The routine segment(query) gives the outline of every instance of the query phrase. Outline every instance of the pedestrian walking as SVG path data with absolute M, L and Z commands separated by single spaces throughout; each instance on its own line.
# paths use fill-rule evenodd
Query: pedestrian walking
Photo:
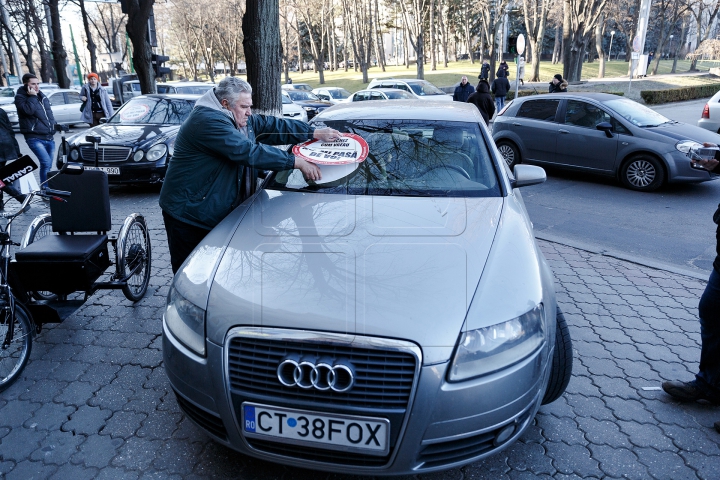
M 563 79 L 561 74 L 555 74 L 552 80 L 549 85 L 549 93 L 560 93 L 567 92 L 568 83 Z
M 498 72 L 502 70 L 504 73 L 503 77 L 509 78 L 510 74 L 509 70 L 509 66 L 505 60 L 502 60 L 499 66 Z M 495 75 L 498 76 L 500 75 Z
M 477 107 L 485 121 L 486 125 L 490 126 L 490 122 L 496 110 L 494 101 L 490 93 L 490 88 L 488 84 L 482 80 L 479 81 L 475 92 L 469 96 L 467 102 L 473 104 Z
M 4 167 L 7 162 L 16 160 L 20 155 L 20 149 L 16 138 L 7 114 L 5 110 L 0 109 L 0 167 Z M 12 186 L 12 184 L 6 184 L 0 191 L 0 210 L 4 208 L 3 193 L 6 192 L 19 202 L 24 201 L 25 197 L 22 193 Z
M 172 270 L 176 272 L 195 247 L 227 214 L 254 193 L 258 177 L 257 170 L 272 170 L 277 171 L 298 169 L 307 180 L 318 180 L 322 177 L 319 167 L 274 146 L 299 143 L 314 138 L 323 141 L 331 141 L 340 138 L 340 132 L 331 128 L 317 128 L 301 121 L 256 114 L 252 114 L 252 88 L 247 82 L 236 77 L 226 77 L 199 99 L 177 134 L 173 157 L 168 167 L 159 198 L 167 236 Z
M 111 101 L 107 92 L 100 84 L 98 75 L 95 73 L 88 73 L 87 78 L 88 82 L 81 88 L 80 97 L 83 102 L 81 120 L 93 126 L 100 125 L 100 118 L 110 118 L 114 112 Z
M 23 135 L 28 146 L 38 159 L 40 167 L 40 180 L 42 188 L 46 188 L 48 174 L 52 167 L 52 161 L 55 151 L 54 133 L 56 124 L 49 100 L 40 90 L 40 82 L 34 74 L 29 73 L 22 76 L 23 85 L 17 91 L 14 102 L 18 112 L 20 130 Z
M 645 77 L 647 77 L 647 74 L 650 69 L 651 64 L 654 57 L 654 52 L 650 51 L 647 58 L 647 64 L 646 68 Z
M 688 382 L 676 381 L 667 381 L 662 384 L 663 390 L 677 400 L 685 401 L 705 400 L 720 406 L 720 204 L 713 216 L 714 223 L 718 225 L 716 232 L 716 257 L 713 263 L 713 268 L 707 284 L 698 306 L 701 338 L 701 348 L 699 370 L 694 379 Z M 715 159 L 707 160 L 695 160 L 695 164 L 713 173 L 720 174 L 720 152 L 716 152 Z M 720 420 L 714 424 L 716 430 L 720 433 Z M 717 145 L 706 143 L 705 147 L 717 147 Z
M 493 82 L 491 86 L 491 90 L 494 95 L 495 99 L 496 108 L 498 112 L 504 107 L 504 103 L 507 93 L 510 89 L 510 84 L 508 80 L 505 76 L 505 72 L 501 67 L 497 73 L 497 78 Z
M 469 84 L 466 76 L 462 76 L 461 81 L 455 89 L 453 95 L 453 101 L 463 102 L 467 102 L 468 97 L 473 93 L 475 89 Z
M 480 75 L 477 77 L 481 80 L 488 82 L 489 80 L 490 64 L 486 61 L 484 61 L 481 68 Z
M 524 56 L 520 56 L 518 59 L 518 79 L 521 83 L 521 85 L 524 85 L 525 67 L 525 61 Z

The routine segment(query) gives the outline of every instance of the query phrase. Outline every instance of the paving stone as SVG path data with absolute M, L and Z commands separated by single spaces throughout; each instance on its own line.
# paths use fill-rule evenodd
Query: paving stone
M 718 476 L 718 466 L 720 463 L 720 457 L 716 456 L 711 456 L 705 455 L 700 452 L 690 452 L 682 451 L 678 454 L 685 460 L 686 465 L 695 470 L 699 478 L 706 480 L 717 480 Z
M 508 464 L 511 468 L 523 471 L 531 472 L 536 475 L 545 473 L 549 475 L 554 473 L 555 469 L 552 465 L 551 459 L 545 455 L 545 449 L 540 445 L 535 443 L 527 444 L 522 444 L 516 443 L 507 449 Z
M 69 421 L 65 423 L 61 428 L 65 431 L 74 432 L 75 434 L 92 435 L 98 433 L 104 426 L 106 420 L 111 416 L 112 412 L 98 407 L 94 407 L 83 405 L 71 416 Z
M 53 373 L 55 369 L 57 369 L 60 364 L 59 362 L 35 357 L 34 361 L 23 371 L 23 375 L 27 378 L 36 381 L 51 379 L 55 380 L 56 378 Z
M 664 433 L 672 440 L 674 445 L 684 452 L 697 452 L 707 456 L 713 456 L 720 457 L 720 447 L 717 440 L 717 432 L 707 429 L 682 427 L 675 425 L 670 425 L 660 424 L 659 426 Z
M 507 464 L 507 459 L 504 454 L 500 454 L 488 458 L 482 461 L 474 463 L 463 468 L 463 471 L 467 480 L 492 480 L 496 479 L 509 480 L 510 478 L 506 473 L 510 471 L 510 467 Z
M 612 410 L 614 415 L 619 419 L 629 421 L 633 421 L 641 423 L 653 423 L 654 421 L 651 413 L 645 409 L 644 404 L 636 400 L 628 400 L 620 398 L 605 398 L 605 402 L 610 409 Z
M 548 441 L 545 446 L 547 451 L 547 455 L 553 459 L 553 466 L 560 472 L 566 474 L 575 474 L 582 478 L 597 477 L 601 477 L 602 473 L 598 466 L 598 462 L 590 457 L 590 452 L 586 447 L 579 445 L 568 445 L 564 443 Z
M 670 438 L 666 437 L 664 432 L 656 425 L 650 424 L 642 424 L 635 422 L 619 421 L 618 425 L 624 434 L 626 434 L 632 444 L 641 447 L 650 447 L 659 451 L 675 451 L 676 449 Z
M 100 347 L 88 346 L 88 347 L 73 358 L 83 361 L 79 358 L 87 349 L 103 351 L 101 356 L 92 360 L 93 364 L 93 368 L 89 369 L 85 374 L 80 377 L 80 380 L 87 382 L 91 382 L 96 384 L 103 385 L 110 383 L 115 377 L 115 376 L 121 367 L 117 365 L 112 365 L 105 363 L 96 363 L 105 357 L 104 349 Z
M 30 429 L 50 431 L 59 430 L 62 424 L 68 420 L 69 416 L 76 411 L 76 407 L 50 402 L 44 404 L 27 420 L 23 426 Z
M 594 385 L 590 377 L 576 374 L 571 379 L 566 389 L 566 392 L 586 396 L 592 396 L 601 397 L 602 395 L 597 385 Z
M 55 471 L 56 473 L 58 467 L 53 465 L 45 465 L 39 462 L 23 461 L 17 464 L 4 478 L 6 480 L 44 480 L 50 477 Z
M 87 439 L 80 447 L 79 452 L 75 453 L 71 459 L 75 463 L 80 463 L 87 467 L 93 467 L 102 468 L 108 466 L 113 457 L 115 457 L 122 446 L 125 442 L 120 438 L 112 438 L 108 436 L 100 435 L 90 435 Z
M 54 397 L 60 393 L 63 389 L 67 387 L 67 382 L 62 382 L 51 379 L 45 379 L 39 380 L 32 387 L 19 396 L 21 400 L 28 400 L 32 402 L 41 403 L 51 402 Z
M 612 410 L 608 407 L 602 399 L 593 397 L 584 397 L 579 395 L 565 394 L 566 397 L 570 406 L 578 417 L 587 417 L 594 418 L 598 420 L 616 420 Z
M 142 426 L 136 433 L 138 437 L 145 437 L 151 439 L 166 439 L 171 437 L 173 433 L 177 428 L 179 423 L 183 416 L 179 414 L 168 414 L 164 412 L 160 412 L 156 410 L 150 413 L 146 419 L 142 421 Z
M 89 398 L 100 388 L 97 384 L 79 381 L 71 382 L 63 389 L 63 391 L 53 398 L 53 401 L 62 403 L 68 405 L 78 407 L 85 405 Z
M 592 444 L 588 447 L 592 453 L 593 458 L 599 461 L 599 468 L 608 475 L 620 478 L 635 478 L 639 479 L 648 477 L 648 472 L 647 468 L 639 462 L 637 456 L 627 449 L 623 448 L 615 448 L 604 445 L 598 445 Z
M 15 428 L 20 427 L 25 421 L 25 420 L 41 407 L 41 404 L 26 401 L 18 400 L 9 402 L 4 406 L 2 408 L 2 415 L 0 415 L 0 426 Z M 11 387 L 16 387 L 17 383 Z
M 147 470 L 152 462 L 156 457 L 156 453 L 163 445 L 163 441 L 159 440 L 150 440 L 137 437 L 132 437 L 120 448 L 120 452 L 112 461 L 112 465 L 130 470 L 144 471 Z
M 175 440 L 168 440 L 161 448 L 153 464 L 154 467 L 171 473 L 186 474 L 192 471 L 197 461 L 198 454 L 202 451 L 202 444 L 198 443 L 192 443 Z
M 46 433 L 46 437 L 40 442 L 40 447 L 31 454 L 29 458 L 33 461 L 39 461 L 47 464 L 64 465 L 73 454 L 77 452 L 80 445 L 85 441 L 85 437 L 80 435 L 73 435 L 72 433 L 56 430 Z
M 111 467 L 107 467 L 102 469 L 98 475 L 95 480 L 137 480 L 139 477 L 139 472 L 128 472 L 120 468 Z
M 10 460 L 19 463 L 28 458 L 32 452 L 39 448 L 40 444 L 47 435 L 47 432 L 23 428 L 14 428 L 11 432 L 0 440 L 0 460 L 6 461 Z
M 61 466 L 48 478 L 51 480 L 65 480 L 69 479 L 76 480 L 90 480 L 95 478 L 98 474 L 98 470 L 94 468 L 87 468 L 80 465 L 64 464 L 66 465 Z
M 93 397 L 88 400 L 88 405 L 102 408 L 114 411 L 122 409 L 122 407 L 128 403 L 130 399 L 136 392 L 125 385 L 113 382 L 112 384 L 103 387 L 95 393 Z

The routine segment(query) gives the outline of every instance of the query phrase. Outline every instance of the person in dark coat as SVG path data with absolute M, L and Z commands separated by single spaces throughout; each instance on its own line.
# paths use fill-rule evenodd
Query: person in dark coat
M 480 74 L 478 77 L 479 79 L 484 81 L 487 83 L 489 80 L 490 65 L 486 60 L 482 65 L 481 69 Z
M 479 81 L 475 92 L 469 96 L 467 103 L 472 103 L 477 107 L 486 123 L 489 127 L 490 122 L 496 110 L 494 101 L 490 93 L 490 86 L 484 81 Z
M 506 61 L 504 60 L 500 62 L 499 69 L 498 71 L 502 70 L 504 73 L 503 77 L 509 78 L 510 74 L 509 69 L 509 67 Z
M 7 114 L 5 110 L 0 109 L 0 167 L 6 166 L 6 162 L 16 160 L 20 155 L 20 149 Z M 9 194 L 19 202 L 22 202 L 26 197 L 10 184 L 0 189 L 0 210 L 3 206 L 3 191 Z
M 505 98 L 507 93 L 510 89 L 510 84 L 508 80 L 505 76 L 504 69 L 500 68 L 497 73 L 497 78 L 493 82 L 491 86 L 491 90 L 495 97 L 496 108 L 498 112 L 504 107 Z
M 563 79 L 561 74 L 556 74 L 553 78 L 549 85 L 549 93 L 560 93 L 567 92 L 568 83 Z
M 20 129 L 30 150 L 36 155 L 40 165 L 40 171 L 39 175 L 41 186 L 45 188 L 55 151 L 54 133 L 56 124 L 49 99 L 40 90 L 40 82 L 35 75 L 29 73 L 22 76 L 23 85 L 17 91 L 14 102 L 17 109 Z
M 714 223 L 718 225 L 716 232 L 716 256 L 710 276 L 699 302 L 698 309 L 700 325 L 701 348 L 698 372 L 693 380 L 688 382 L 678 381 L 665 381 L 662 385 L 663 390 L 676 400 L 687 401 L 705 400 L 716 405 L 720 405 L 720 204 L 713 216 Z M 697 167 L 701 167 L 712 173 L 720 174 L 720 152 L 716 152 L 715 159 L 693 160 Z M 720 420 L 714 424 L 716 430 L 720 433 Z M 715 144 L 705 143 L 704 147 L 717 147 Z
M 453 96 L 453 101 L 466 102 L 469 96 L 474 92 L 474 88 L 469 84 L 466 76 L 463 76 L 459 85 L 455 88 Z

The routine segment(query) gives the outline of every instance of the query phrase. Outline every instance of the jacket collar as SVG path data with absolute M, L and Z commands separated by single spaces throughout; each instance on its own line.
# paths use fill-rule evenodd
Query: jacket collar
M 246 136 L 250 136 L 249 131 L 250 131 L 249 127 L 238 127 L 238 126 L 233 115 L 229 110 L 225 109 L 215 95 L 215 87 L 214 89 L 209 90 L 196 101 L 194 108 L 203 107 L 218 111 L 229 117 L 232 122 L 240 132 L 244 133 Z

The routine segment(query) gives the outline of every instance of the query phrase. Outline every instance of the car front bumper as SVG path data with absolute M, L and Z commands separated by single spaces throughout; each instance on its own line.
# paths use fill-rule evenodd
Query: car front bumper
M 665 154 L 665 162 L 668 167 L 668 173 L 667 178 L 669 183 L 697 183 L 714 180 L 718 177 L 703 169 L 692 168 L 689 157 L 685 154 L 678 151 L 674 151 L 669 153 Z
M 446 374 L 449 363 L 422 366 L 422 359 L 418 357 L 412 391 L 405 409 L 388 410 L 384 416 L 380 411 L 319 402 L 312 411 L 391 418 L 390 453 L 383 457 L 330 451 L 312 447 L 300 447 L 274 442 L 258 442 L 244 435 L 241 426 L 241 406 L 243 401 L 259 402 L 278 407 L 308 409 L 305 404 L 285 398 L 278 392 L 267 392 L 264 396 L 238 391 L 228 379 L 228 339 L 225 346 L 207 342 L 207 357 L 201 358 L 185 348 L 172 334 L 163 319 L 163 353 L 165 369 L 180 406 L 187 416 L 217 441 L 244 454 L 273 462 L 305 468 L 349 474 L 380 475 L 415 474 L 451 468 L 484 458 L 512 444 L 532 422 L 543 395 L 549 372 L 549 346 L 546 341 L 541 348 L 525 359 L 501 371 L 478 378 L 458 383 L 447 383 Z M 370 344 L 379 339 L 367 339 Z

